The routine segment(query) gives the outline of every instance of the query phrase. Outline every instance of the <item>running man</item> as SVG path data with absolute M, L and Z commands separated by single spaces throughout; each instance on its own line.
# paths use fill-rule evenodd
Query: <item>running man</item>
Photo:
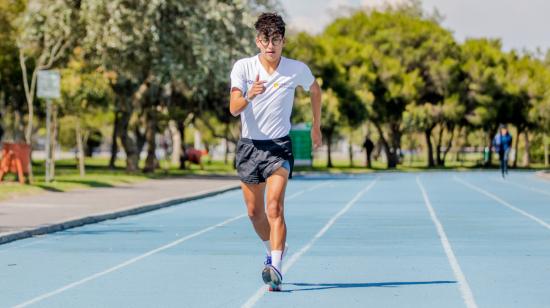
M 272 291 L 279 291 L 282 283 L 282 261 L 287 249 L 286 242 L 287 231 L 284 216 L 284 200 L 287 181 L 292 176 L 293 158 L 291 141 L 288 135 L 291 127 L 290 120 L 296 86 L 300 86 L 305 90 L 311 92 L 311 100 L 313 119 L 311 134 L 314 149 L 323 143 L 320 129 L 321 107 L 321 90 L 309 68 L 302 62 L 282 57 L 282 52 L 285 42 L 285 24 L 281 16 L 275 13 L 262 13 L 254 25 L 257 31 L 256 44 L 260 53 L 252 57 L 239 60 L 235 63 L 231 73 L 230 111 L 232 115 L 241 117 L 242 128 L 241 137 L 236 148 L 236 164 L 249 217 L 257 234 L 265 245 L 267 254 L 264 268 L 262 272 L 262 278 Z M 264 204 L 266 185 L 267 197 Z
M 501 172 L 503 179 L 508 173 L 508 158 L 510 150 L 512 143 L 512 137 L 509 133 L 505 125 L 501 124 L 499 127 L 499 132 L 495 136 L 493 140 L 493 146 L 495 151 L 499 153 L 499 156 Z

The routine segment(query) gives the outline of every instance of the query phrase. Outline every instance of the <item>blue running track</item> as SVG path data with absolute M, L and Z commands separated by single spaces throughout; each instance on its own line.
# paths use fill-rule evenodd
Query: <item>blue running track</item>
M 234 191 L 156 211 L 72 229 L 40 237 L 0 245 L 0 307 L 341 307 L 550 307 L 550 183 L 529 172 L 513 172 L 503 181 L 496 172 L 432 172 L 428 173 L 384 173 L 356 176 L 304 176 L 291 181 L 287 189 L 285 211 L 290 249 L 284 261 L 284 292 L 267 292 L 260 275 L 264 258 L 263 247 L 247 218 L 240 191 Z

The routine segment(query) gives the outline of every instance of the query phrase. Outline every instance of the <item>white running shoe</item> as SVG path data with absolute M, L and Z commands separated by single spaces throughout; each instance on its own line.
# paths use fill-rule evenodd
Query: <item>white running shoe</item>
M 274 266 L 270 265 L 266 265 L 266 266 L 262 272 L 262 278 L 265 284 L 269 285 L 269 291 L 281 291 L 281 287 L 283 279 L 282 275 Z

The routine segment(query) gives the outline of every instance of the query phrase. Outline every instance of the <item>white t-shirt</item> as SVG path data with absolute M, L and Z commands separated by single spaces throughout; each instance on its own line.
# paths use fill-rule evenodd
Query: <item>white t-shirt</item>
M 242 59 L 236 62 L 231 73 L 231 87 L 240 89 L 245 96 L 259 73 L 259 80 L 268 81 L 263 85 L 267 88 L 264 93 L 256 96 L 241 113 L 242 137 L 257 140 L 263 140 L 279 138 L 288 135 L 291 127 L 290 120 L 296 87 L 300 86 L 307 91 L 314 82 L 314 78 L 308 66 L 299 61 L 281 57 L 278 68 L 270 76 L 260 62 L 258 55 Z

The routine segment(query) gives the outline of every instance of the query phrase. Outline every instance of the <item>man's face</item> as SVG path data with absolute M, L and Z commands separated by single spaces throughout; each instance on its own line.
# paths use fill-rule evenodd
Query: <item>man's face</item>
M 502 128 L 500 129 L 501 135 L 506 135 L 507 131 L 507 129 L 506 128 Z
M 256 46 L 260 49 L 261 53 L 265 59 L 271 62 L 277 62 L 281 56 L 283 47 L 285 42 L 284 37 L 279 34 L 275 34 L 270 37 L 268 37 L 263 34 L 259 34 L 256 38 Z

